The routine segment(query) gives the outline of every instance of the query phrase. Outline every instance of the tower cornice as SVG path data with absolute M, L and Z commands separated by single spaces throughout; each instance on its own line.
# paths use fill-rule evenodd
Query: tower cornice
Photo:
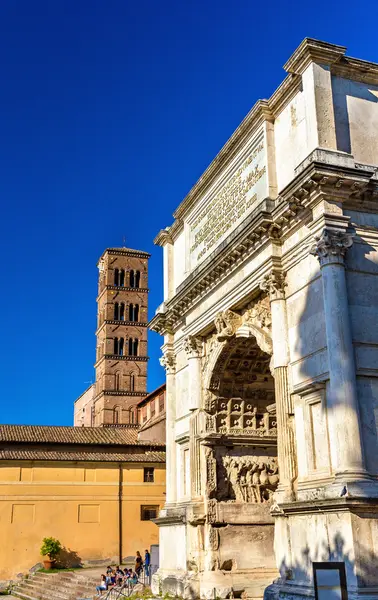
M 97 301 L 103 296 L 106 291 L 112 291 L 114 290 L 120 292 L 132 292 L 143 293 L 148 294 L 150 290 L 148 289 L 150 288 L 135 288 L 119 286 L 109 285 L 105 285 L 103 289 L 99 295 L 97 297 Z

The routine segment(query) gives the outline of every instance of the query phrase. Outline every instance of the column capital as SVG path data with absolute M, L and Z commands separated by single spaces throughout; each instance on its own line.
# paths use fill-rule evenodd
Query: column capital
M 189 335 L 184 339 L 183 346 L 188 358 L 198 358 L 202 355 L 202 351 L 203 345 L 201 339 L 191 335 Z
M 310 253 L 318 258 L 321 266 L 331 263 L 339 263 L 344 264 L 344 259 L 347 249 L 351 247 L 353 243 L 353 235 L 344 231 L 341 231 L 324 228 L 320 236 L 315 238 L 315 241 L 310 249 Z
M 165 370 L 167 375 L 173 374 L 175 373 L 176 365 L 176 357 L 175 353 L 171 350 L 167 350 L 160 359 L 160 363 L 163 367 Z
M 286 274 L 284 271 L 277 269 L 272 269 L 264 278 L 260 283 L 260 289 L 265 292 L 269 294 L 270 301 L 281 300 L 285 298 L 285 288 L 287 285 L 286 280 Z

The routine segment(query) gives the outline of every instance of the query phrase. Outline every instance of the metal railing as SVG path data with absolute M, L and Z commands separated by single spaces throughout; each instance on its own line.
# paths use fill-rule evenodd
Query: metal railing
M 105 600 L 116 600 L 129 597 L 133 591 L 134 588 L 137 583 L 133 583 L 129 581 L 127 581 L 120 586 L 114 586 L 108 589 L 105 595 L 101 596 Z
M 150 565 L 147 574 L 144 568 L 139 575 L 137 581 L 126 580 L 123 584 L 119 586 L 115 585 L 109 588 L 106 593 L 100 596 L 104 600 L 120 600 L 123 598 L 128 598 L 133 592 L 134 588 L 137 584 L 141 584 L 143 586 L 150 586 L 151 584 L 152 575 L 157 571 L 158 567 L 154 565 Z

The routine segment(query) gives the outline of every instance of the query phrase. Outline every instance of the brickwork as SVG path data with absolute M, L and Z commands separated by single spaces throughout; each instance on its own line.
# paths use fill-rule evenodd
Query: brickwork
M 137 423 L 137 403 L 147 395 L 147 360 L 148 282 L 148 260 L 150 255 L 145 252 L 124 248 L 108 248 L 101 257 L 98 264 L 99 270 L 97 335 L 96 361 L 95 365 L 96 376 L 93 417 L 95 426 Z

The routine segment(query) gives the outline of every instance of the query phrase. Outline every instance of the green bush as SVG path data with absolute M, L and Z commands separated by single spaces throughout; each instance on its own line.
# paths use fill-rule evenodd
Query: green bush
M 43 543 L 41 547 L 40 552 L 42 556 L 48 556 L 50 560 L 55 560 L 62 548 L 61 543 L 56 539 L 52 537 L 47 537 L 43 539 Z

